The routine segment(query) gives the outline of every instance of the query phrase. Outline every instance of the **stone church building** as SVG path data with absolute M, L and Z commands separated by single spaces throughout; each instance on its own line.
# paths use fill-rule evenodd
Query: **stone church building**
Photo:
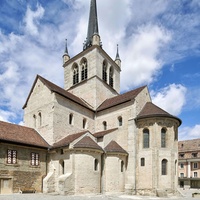
M 58 86 L 42 77 L 37 75 L 23 108 L 24 112 L 24 126 L 15 125 L 0 121 L 0 193 L 32 191 L 48 193 L 75 194 L 121 193 L 147 195 L 157 195 L 161 192 L 175 193 L 178 183 L 177 162 L 178 156 L 178 128 L 182 121 L 152 103 L 147 86 L 140 87 L 120 95 L 120 73 L 122 69 L 118 49 L 114 60 L 103 50 L 98 29 L 98 24 L 96 0 L 91 0 L 88 31 L 82 51 L 71 59 L 68 52 L 67 45 L 63 57 L 64 81 L 64 89 Z

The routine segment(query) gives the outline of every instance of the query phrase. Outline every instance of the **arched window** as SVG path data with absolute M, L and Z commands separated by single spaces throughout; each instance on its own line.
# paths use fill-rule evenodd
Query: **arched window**
M 88 62 L 84 59 L 81 64 L 81 79 L 82 81 L 87 79 L 88 75 L 87 63 Z
M 39 126 L 42 126 L 42 116 L 41 112 L 38 113 L 39 119 Z
M 64 161 L 62 160 L 60 160 L 59 164 L 60 162 L 60 175 L 63 175 L 64 173 Z
M 109 84 L 112 88 L 114 84 L 113 80 L 113 76 L 114 72 L 113 71 L 113 67 L 110 67 L 109 72 Z
M 95 159 L 94 162 L 94 171 L 98 171 L 98 166 L 99 164 L 98 159 Z
M 121 172 L 124 172 L 124 161 L 121 161 Z
M 149 148 L 149 130 L 148 129 L 144 129 L 143 132 L 143 148 Z
M 145 158 L 141 158 L 141 166 L 145 166 Z
M 177 160 L 175 160 L 175 176 L 177 172 Z
M 122 118 L 120 115 L 118 118 L 118 122 L 119 126 L 122 126 L 123 123 Z
M 161 170 L 161 174 L 163 175 L 167 175 L 167 162 L 169 162 L 165 159 L 163 159 L 161 165 L 162 169 Z
M 79 81 L 79 72 L 78 65 L 76 64 L 74 64 L 73 71 L 73 84 L 77 84 Z
M 106 83 L 107 81 L 107 65 L 106 61 L 103 62 L 102 73 L 102 78 Z
M 83 122 L 83 129 L 86 129 L 87 121 L 84 117 Z
M 35 129 L 36 127 L 36 115 L 34 113 L 33 118 L 33 125 Z
M 167 129 L 163 128 L 161 130 L 161 147 L 165 148 L 166 146 L 166 130 Z
M 73 125 L 73 114 L 71 112 L 69 115 L 69 124 L 72 125 Z
M 105 120 L 103 123 L 103 130 L 107 130 L 107 122 Z

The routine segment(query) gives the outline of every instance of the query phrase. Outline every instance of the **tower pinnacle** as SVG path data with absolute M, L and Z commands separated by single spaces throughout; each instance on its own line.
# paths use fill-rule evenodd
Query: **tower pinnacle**
M 66 38 L 65 49 L 63 57 L 63 63 L 66 63 L 70 58 L 69 54 L 68 53 L 67 43 L 67 39 Z
M 121 66 L 121 60 L 119 54 L 119 48 L 117 43 L 117 51 L 115 61 L 120 68 Z
M 93 45 L 99 45 L 99 46 L 101 45 L 99 33 L 98 26 L 97 9 L 96 4 L 96 0 L 91 0 L 90 7 L 89 20 L 88 24 L 88 28 L 87 37 L 84 43 L 83 49 L 85 50 L 86 49 Z

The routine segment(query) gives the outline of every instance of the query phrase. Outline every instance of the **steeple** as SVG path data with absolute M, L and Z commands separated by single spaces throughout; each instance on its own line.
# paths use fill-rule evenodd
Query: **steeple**
M 63 63 L 66 63 L 70 58 L 69 54 L 68 53 L 67 43 L 67 39 L 66 38 L 65 49 L 63 56 Z
M 117 51 L 116 55 L 115 62 L 120 68 L 121 66 L 121 60 L 119 54 L 119 48 L 117 43 Z
M 100 38 L 99 33 L 98 26 L 97 9 L 96 4 L 96 0 L 91 0 L 90 7 L 89 20 L 88 24 L 88 28 L 87 37 L 84 43 L 83 49 L 85 50 L 86 49 L 93 45 L 97 45 L 101 46 Z

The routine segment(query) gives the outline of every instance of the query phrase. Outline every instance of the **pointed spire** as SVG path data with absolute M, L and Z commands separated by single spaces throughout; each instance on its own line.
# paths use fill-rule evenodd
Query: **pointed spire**
M 119 51 L 118 47 L 119 49 L 118 45 L 119 46 L 117 43 L 117 51 L 115 60 L 120 60 Z
M 70 58 L 69 54 L 68 53 L 67 43 L 67 39 L 66 38 L 65 49 L 63 57 L 63 63 L 66 63 Z
M 67 43 L 67 39 L 65 39 L 66 41 L 65 46 L 65 50 L 64 54 L 66 55 L 70 55 L 68 53 Z
M 97 44 L 100 45 L 100 39 L 98 27 L 97 9 L 96 4 L 96 0 L 91 0 L 90 6 L 90 10 L 89 19 L 88 28 L 87 37 L 83 47 L 84 50 L 93 45 L 93 44 Z M 99 38 L 96 42 L 93 41 L 96 36 Z M 97 39 L 96 37 L 95 39 Z
M 121 66 L 121 60 L 119 54 L 119 48 L 117 43 L 117 51 L 116 55 L 115 62 L 120 68 Z

